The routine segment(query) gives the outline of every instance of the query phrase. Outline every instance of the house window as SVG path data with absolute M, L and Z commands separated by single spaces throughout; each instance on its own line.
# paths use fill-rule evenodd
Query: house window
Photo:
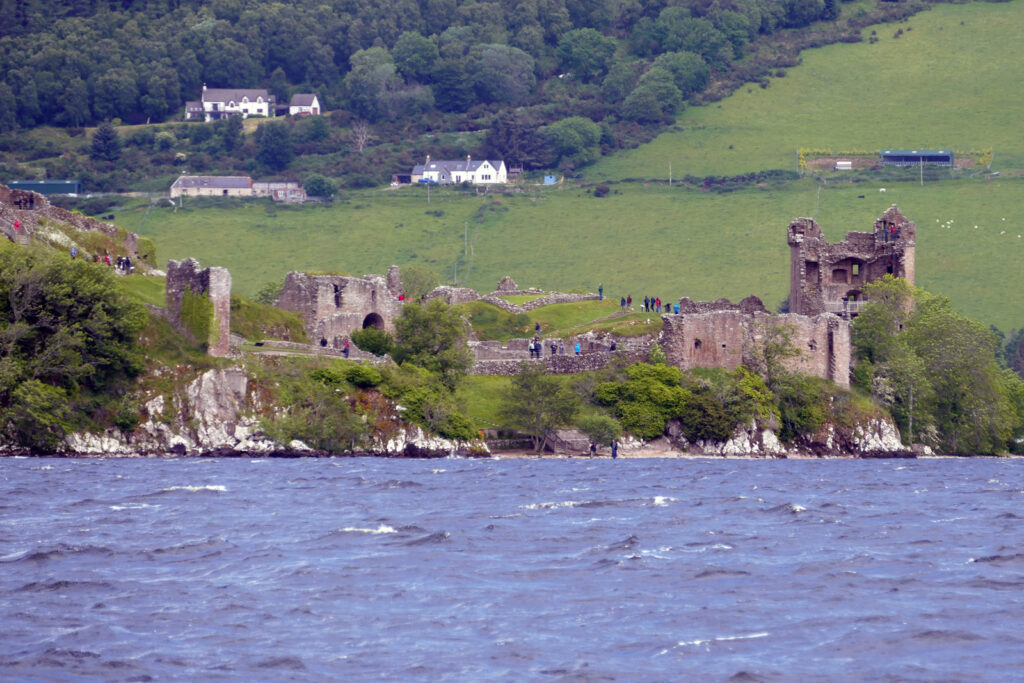
M 491 178 L 492 177 L 488 174 L 485 174 L 481 176 L 481 180 L 490 180 Z
M 853 264 L 852 265 L 852 275 L 855 276 L 859 275 L 859 264 L 855 263 Z

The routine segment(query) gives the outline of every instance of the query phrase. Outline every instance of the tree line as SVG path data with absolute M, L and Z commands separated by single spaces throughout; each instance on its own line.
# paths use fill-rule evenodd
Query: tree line
M 383 0 L 295 0 L 271 3 L 248 0 L 1 0 L 6 32 L 0 40 L 0 131 L 44 125 L 79 127 L 117 118 L 127 122 L 162 121 L 179 116 L 185 101 L 199 98 L 202 87 L 267 88 L 283 102 L 294 92 L 316 91 L 326 109 L 342 109 L 369 123 L 398 120 L 415 125 L 419 119 L 472 112 L 481 107 L 492 113 L 528 109 L 527 119 L 546 125 L 576 116 L 592 122 L 658 124 L 708 87 L 711 74 L 727 71 L 758 37 L 839 17 L 838 0 L 658 0 L 646 3 L 615 0 Z M 603 141 L 588 130 L 572 149 L 591 155 Z M 565 131 L 553 131 L 555 154 L 566 151 Z

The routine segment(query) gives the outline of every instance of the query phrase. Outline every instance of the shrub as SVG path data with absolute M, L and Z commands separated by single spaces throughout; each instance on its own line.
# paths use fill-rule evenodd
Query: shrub
M 365 328 L 367 329 L 357 330 L 352 333 L 351 338 L 352 342 L 360 349 L 378 356 L 383 356 L 391 352 L 394 345 L 394 341 L 393 337 L 388 331 L 371 328 Z
M 608 195 L 611 189 L 606 185 L 601 184 L 595 187 L 593 194 L 595 197 L 602 198 Z
M 345 378 L 354 385 L 361 388 L 365 388 L 377 386 L 382 383 L 383 379 L 379 371 L 368 365 L 357 364 L 349 367 L 345 373 Z

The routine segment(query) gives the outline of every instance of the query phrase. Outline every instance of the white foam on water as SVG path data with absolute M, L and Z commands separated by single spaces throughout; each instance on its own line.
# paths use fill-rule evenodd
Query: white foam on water
M 157 508 L 161 506 L 157 505 L 154 505 L 143 503 L 130 503 L 132 504 L 116 505 L 112 505 L 108 508 L 114 511 L 134 510 L 150 508 Z
M 678 499 L 673 497 L 665 496 L 655 496 L 653 500 L 653 505 L 661 507 L 667 507 L 669 503 L 678 501 Z
M 222 485 L 206 485 L 202 486 L 171 486 L 161 490 L 167 492 L 172 491 L 187 491 L 192 492 L 207 491 L 226 492 L 227 488 Z
M 376 529 L 353 527 L 347 527 L 342 530 L 345 532 L 350 532 L 374 534 L 397 533 L 396 529 L 390 526 L 381 523 Z
M 727 642 L 758 639 L 771 635 L 767 632 L 757 632 L 759 633 L 720 636 L 696 639 L 688 641 L 679 641 L 675 646 L 661 651 L 658 655 L 663 655 L 678 647 L 701 646 L 709 646 L 714 643 L 721 642 Z
M 551 509 L 565 507 L 575 507 L 584 503 L 585 501 L 571 501 L 555 502 L 545 502 L 520 506 L 521 509 L 533 510 L 544 509 Z
M 431 473 L 435 474 L 439 474 L 447 472 L 447 470 L 443 469 L 433 469 L 432 468 Z

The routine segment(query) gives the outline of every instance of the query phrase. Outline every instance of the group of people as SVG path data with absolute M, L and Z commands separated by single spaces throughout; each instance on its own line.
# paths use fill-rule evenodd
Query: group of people
M 663 303 L 660 297 L 653 297 L 645 296 L 641 310 L 644 312 L 669 313 L 673 312 L 679 314 L 679 303 L 672 304 L 667 301 Z M 620 307 L 624 313 L 628 310 L 632 310 L 632 297 L 629 295 L 620 299 Z
M 83 260 L 87 262 L 103 263 L 108 266 L 114 265 L 115 269 L 125 274 L 130 274 L 134 269 L 134 265 L 130 257 L 126 256 L 118 256 L 112 264 L 109 253 L 105 253 L 102 257 L 99 255 L 91 256 L 87 254 L 83 255 Z M 78 258 L 79 254 L 77 247 L 71 247 L 70 252 L 70 257 L 73 261 Z

